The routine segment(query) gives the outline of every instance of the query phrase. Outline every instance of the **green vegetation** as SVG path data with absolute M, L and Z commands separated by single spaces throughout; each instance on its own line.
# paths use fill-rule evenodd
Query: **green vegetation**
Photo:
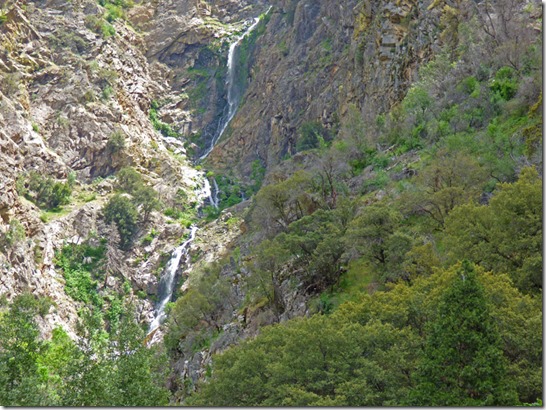
M 107 21 L 102 18 L 95 15 L 87 15 L 85 18 L 86 27 L 98 34 L 99 34 L 105 39 L 112 36 L 116 34 L 115 28 Z
M 243 212 L 224 219 L 228 227 L 240 226 L 243 235 L 223 259 L 196 267 L 190 274 L 189 287 L 168 305 L 164 342 L 158 350 L 146 348 L 133 308 L 123 301 L 133 298 L 129 282 L 122 278 L 118 292 L 108 288 L 123 251 L 130 250 L 140 229 L 142 245 L 150 244 L 158 233 L 145 223 L 159 205 L 158 194 L 134 167 L 118 171 L 114 194 L 102 210 L 109 230 L 108 239 L 90 238 L 82 244 L 67 244 L 55 257 L 65 279 L 65 292 L 81 306 L 77 343 L 57 329 L 50 340 L 41 340 L 35 318 L 46 313 L 49 304 L 24 294 L 0 311 L 0 402 L 18 405 L 155 405 L 168 403 L 166 368 L 174 369 L 168 377 L 172 404 L 208 406 L 540 406 L 543 391 L 542 306 L 542 108 L 541 45 L 528 15 L 539 15 L 537 5 L 502 0 L 467 3 L 436 0 L 429 5 L 439 17 L 433 55 L 419 68 L 417 79 L 389 110 L 369 113 L 374 107 L 359 107 L 362 95 L 338 91 L 356 104 L 341 105 L 332 122 L 294 112 L 292 119 L 300 123 L 290 141 L 283 141 L 293 156 L 266 170 L 267 158 L 247 165 L 248 176 L 206 174 L 218 182 L 220 206 L 203 210 L 208 220 L 217 217 L 220 211 L 249 198 Z M 60 183 L 30 174 L 19 179 L 19 192 L 44 207 L 63 201 L 74 182 Z M 191 107 L 198 113 L 206 111 L 206 90 L 212 81 L 222 81 L 223 74 L 200 61 L 189 70 Z M 359 12 L 351 45 L 345 49 L 359 69 L 366 63 L 368 28 L 380 20 Z M 262 34 L 270 15 L 266 15 L 240 46 L 237 84 L 246 87 L 257 37 Z M 195 207 L 181 190 L 165 207 L 164 214 L 187 226 L 198 220 Z M 21 224 L 13 219 L 0 232 L 0 249 L 10 261 L 26 238 Z M 329 65 L 338 49 L 337 36 L 319 38 L 319 57 L 308 66 Z M 94 17 L 97 32 L 123 16 L 124 2 L 101 0 L 107 11 L 105 18 Z M 202 351 L 217 352 L 196 384 L 192 374 L 180 372 L 183 362 L 194 368 Z M 159 103 L 153 100 L 149 114 L 154 127 L 164 135 L 178 137 L 173 128 L 159 119 Z M 124 150 L 124 137 L 114 133 L 107 144 L 111 153 Z M 285 24 L 292 25 L 298 1 L 285 1 Z M 101 72 L 103 98 L 115 84 L 108 72 Z M 399 23 L 411 31 L 417 22 L 417 8 Z M 202 60 L 216 61 L 217 42 L 201 54 Z M 170 257 L 164 253 L 154 273 L 158 276 Z M 280 54 L 289 53 L 286 41 L 278 44 Z M 98 68 L 90 63 L 89 70 L 99 75 Z M 159 352 L 163 347 L 171 363 Z M 146 299 L 144 290 L 135 295 Z
M 130 248 L 133 242 L 134 236 L 137 230 L 139 218 L 144 223 L 148 222 L 151 212 L 159 208 L 159 201 L 157 193 L 153 187 L 146 185 L 140 174 L 133 167 L 125 167 L 120 170 L 117 175 L 117 186 L 122 193 L 117 193 L 109 199 L 103 210 L 105 220 L 108 224 L 113 223 L 116 225 L 120 236 L 120 248 L 126 250 Z
M 116 153 L 122 151 L 126 146 L 126 137 L 125 135 L 122 131 L 118 130 L 114 132 L 113 132 L 109 138 L 107 144 L 107 149 L 112 153 Z
M 136 232 L 137 228 L 138 212 L 136 207 L 131 199 L 121 194 L 116 194 L 108 201 L 103 210 L 105 220 L 108 224 L 113 223 L 116 225 L 120 236 L 120 248 L 125 250 L 129 249 L 132 244 L 133 237 Z
M 56 327 L 50 340 L 45 340 L 40 337 L 37 318 L 46 314 L 50 308 L 49 302 L 29 294 L 23 294 L 16 297 L 8 307 L 3 307 L 0 317 L 0 402 L 6 405 L 19 406 L 132 406 L 140 405 L 151 406 L 165 406 L 168 402 L 168 392 L 163 386 L 165 379 L 164 366 L 165 358 L 157 349 L 145 347 L 143 331 L 134 320 L 135 310 L 130 304 L 123 304 L 119 311 L 119 324 L 107 331 L 101 319 L 88 310 L 83 314 L 78 327 L 78 342 L 74 342 L 62 329 Z
M 9 261 L 12 252 L 16 247 L 19 244 L 26 238 L 25 230 L 21 223 L 16 219 L 11 219 L 7 228 L 6 232 L 0 232 L 0 251 L 6 255 Z
M 245 233 L 239 247 L 215 269 L 226 274 L 206 274 L 209 288 L 175 302 L 169 320 L 168 348 L 173 360 L 187 360 L 194 350 L 214 344 L 215 330 L 234 321 L 225 315 L 229 309 L 243 315 L 242 327 L 261 328 L 258 335 L 213 357 L 213 366 L 195 390 L 180 386 L 182 404 L 200 406 L 384 406 L 537 405 L 542 394 L 541 302 L 542 288 L 542 176 L 542 138 L 541 55 L 525 11 L 506 12 L 510 2 L 485 2 L 463 11 L 464 4 L 439 1 L 430 6 L 440 9 L 442 50 L 420 69 L 418 78 L 398 104 L 367 122 L 357 106 L 350 105 L 334 128 L 315 120 L 302 122 L 292 146 L 300 153 L 262 175 L 258 162 L 253 170 L 253 197 L 245 217 Z M 247 188 L 233 177 L 216 176 L 220 189 L 221 204 L 235 202 Z M 229 279 L 244 291 L 244 298 L 233 300 L 227 292 L 222 306 L 204 303 L 211 288 L 223 289 Z M 312 317 L 284 321 L 294 311 L 295 295 L 306 298 Z M 326 37 L 320 45 L 325 53 L 336 45 Z M 205 314 L 215 318 L 210 323 L 188 320 Z M 240 48 L 243 63 L 252 56 L 244 46 Z M 355 61 L 365 50 L 356 44 Z M 287 44 L 281 43 L 278 50 L 285 53 Z M 289 19 L 294 2 L 287 5 Z M 412 25 L 410 16 L 401 23 Z
M 503 355 L 501 339 L 485 297 L 483 287 L 478 281 L 474 267 L 465 261 L 454 280 L 442 295 L 438 303 L 438 313 L 436 319 L 430 322 L 421 364 L 416 377 L 418 383 L 410 396 L 411 402 L 417 405 L 450 406 L 514 405 L 517 401 L 517 397 L 512 383 L 506 378 L 507 362 Z
M 105 13 L 102 15 L 87 15 L 85 19 L 86 26 L 91 30 L 100 35 L 105 39 L 116 34 L 115 28 L 110 24 L 118 20 L 125 20 L 125 10 L 133 6 L 134 4 L 132 0 L 98 0 L 97 3 L 105 8 Z M 105 99 L 109 99 L 109 95 L 104 97 Z
M 317 122 L 306 122 L 301 125 L 299 132 L 298 139 L 296 147 L 297 151 L 302 151 L 310 149 L 319 148 L 327 148 L 327 141 L 331 140 L 331 135 L 323 128 L 321 123 Z
M 52 210 L 59 209 L 61 205 L 69 204 L 72 192 L 72 188 L 68 182 L 58 182 L 50 177 L 46 177 L 36 171 L 32 171 L 27 174 L 21 175 L 17 181 L 17 189 L 18 193 L 34 203 L 41 208 L 47 210 Z
M 149 118 L 153 125 L 155 129 L 159 131 L 160 133 L 166 137 L 175 137 L 175 138 L 179 137 L 179 133 L 172 129 L 171 125 L 163 122 L 159 119 L 158 115 L 159 103 L 155 100 L 151 102 L 151 106 L 149 112 Z
M 529 335 L 527 326 L 540 326 L 542 316 L 540 303 L 514 289 L 506 275 L 492 275 L 465 262 L 427 277 L 421 277 L 411 285 L 400 283 L 387 292 L 377 292 L 372 295 L 362 294 L 359 301 L 346 303 L 329 316 L 319 315 L 265 328 L 257 338 L 248 340 L 216 357 L 212 375 L 186 403 L 193 406 L 211 405 L 216 406 L 315 406 L 448 405 L 453 403 L 479 405 L 514 405 L 517 400 L 513 384 L 509 380 L 522 370 L 531 377 L 535 386 L 540 386 L 540 362 L 531 357 L 540 351 L 541 341 L 540 331 Z M 514 340 L 524 341 L 535 352 L 510 352 Z M 519 401 L 535 401 L 537 392 L 526 394 L 520 391 Z M 523 370 L 521 359 L 532 364 L 532 369 Z M 505 315 L 510 309 L 517 311 L 517 319 Z M 513 328 L 513 320 L 522 320 L 517 328 Z M 480 361 L 477 368 L 473 360 Z
M 65 279 L 65 293 L 72 298 L 77 301 L 100 308 L 103 306 L 103 301 L 98 292 L 98 284 L 97 280 L 103 279 L 102 264 L 106 251 L 105 242 L 96 247 L 85 243 L 82 245 L 67 244 L 58 254 L 55 261 L 57 267 L 61 268 Z
M 221 324 L 225 322 L 226 316 L 230 314 L 230 296 L 232 291 L 229 279 L 221 275 L 220 264 L 214 264 L 195 274 L 196 281 L 194 281 L 190 290 L 179 298 L 170 311 L 170 315 L 178 320 L 169 321 L 167 333 L 164 342 L 166 348 L 172 351 L 194 351 L 206 343 L 221 330 Z

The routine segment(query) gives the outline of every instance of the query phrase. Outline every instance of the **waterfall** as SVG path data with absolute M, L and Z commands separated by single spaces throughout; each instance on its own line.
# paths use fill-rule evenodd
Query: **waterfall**
M 175 249 L 167 265 L 164 273 L 160 280 L 158 294 L 160 302 L 156 306 L 155 315 L 154 319 L 150 324 L 149 332 L 151 332 L 158 328 L 165 317 L 165 307 L 172 297 L 176 273 L 180 265 L 181 260 L 184 256 L 184 261 L 186 260 L 188 253 L 188 247 L 195 238 L 195 235 L 198 228 L 192 225 L 189 239 L 188 239 L 181 245 Z
M 260 21 L 260 18 L 255 18 L 253 24 L 249 26 L 247 30 L 230 45 L 229 50 L 227 64 L 227 76 L 226 81 L 228 109 L 227 115 L 222 118 L 219 124 L 217 131 L 212 139 L 209 147 L 205 153 L 198 159 L 201 161 L 207 157 L 223 134 L 236 112 L 240 101 L 241 95 L 236 89 L 236 63 L 235 58 L 237 49 L 243 39 L 251 33 L 257 26 Z
M 154 319 L 150 324 L 149 330 L 147 338 L 153 338 L 162 322 L 165 318 L 165 308 L 171 299 L 174 290 L 176 273 L 181 263 L 186 262 L 188 254 L 188 248 L 195 238 L 197 227 L 192 225 L 189 239 L 175 249 L 168 263 L 160 280 L 158 292 L 158 296 L 159 302 L 156 306 Z M 230 46 L 228 55 L 226 84 L 227 92 L 227 113 L 220 120 L 217 129 L 205 154 L 200 157 L 199 160 L 205 159 L 210 153 L 223 134 L 236 112 L 241 98 L 241 91 L 236 89 L 236 55 L 237 49 L 245 37 L 247 37 L 257 26 L 260 21 L 260 18 L 255 18 L 253 22 L 242 35 L 237 38 Z M 214 177 L 212 180 L 213 184 L 213 190 L 208 179 L 205 175 L 203 178 L 203 188 L 198 194 L 199 200 L 207 199 L 211 205 L 218 209 L 219 201 L 218 197 L 219 191 L 218 185 Z M 270 7 L 266 14 L 272 9 Z
M 215 178 L 213 178 L 213 186 L 214 188 L 212 192 L 213 192 L 213 195 L 211 195 L 212 203 L 216 210 L 219 206 L 219 201 L 218 197 L 219 193 L 219 188 L 217 182 Z
M 215 178 L 212 178 L 213 183 L 213 187 L 212 189 L 209 180 L 205 175 L 204 179 L 202 192 L 201 197 L 208 201 L 210 205 L 212 205 L 217 210 L 219 205 L 218 192 L 219 189 Z

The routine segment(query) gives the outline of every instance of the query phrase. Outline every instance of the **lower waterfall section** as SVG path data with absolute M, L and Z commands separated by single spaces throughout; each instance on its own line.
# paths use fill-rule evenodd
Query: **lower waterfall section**
M 172 256 L 160 280 L 158 292 L 158 297 L 159 301 L 156 307 L 154 320 L 150 323 L 149 332 L 150 333 L 157 329 L 165 318 L 166 317 L 165 310 L 166 306 L 171 300 L 174 289 L 176 273 L 182 261 L 185 263 L 188 255 L 188 248 L 195 238 L 195 235 L 198 229 L 196 226 L 191 226 L 190 237 L 178 247 L 174 251 Z

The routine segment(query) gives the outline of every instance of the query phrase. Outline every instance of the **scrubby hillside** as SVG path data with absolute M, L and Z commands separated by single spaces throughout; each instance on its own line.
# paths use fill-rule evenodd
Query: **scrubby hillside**
M 0 296 L 0 405 L 162 405 L 279 406 L 510 405 L 538 402 L 542 395 L 542 10 L 539 1 L 381 1 L 241 0 L 127 1 L 123 0 L 0 1 Z M 150 329 L 150 322 L 167 315 L 160 328 Z

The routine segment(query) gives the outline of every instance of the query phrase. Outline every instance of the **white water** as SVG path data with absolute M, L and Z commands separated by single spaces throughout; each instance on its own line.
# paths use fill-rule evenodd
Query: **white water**
M 218 186 L 216 182 L 215 178 L 213 178 L 214 189 L 211 189 L 210 183 L 207 177 L 205 175 L 204 180 L 203 187 L 201 197 L 206 198 L 209 202 L 210 205 L 214 206 L 215 209 L 218 209 L 219 204 L 218 195 Z
M 213 187 L 214 185 L 213 195 L 211 195 L 211 202 L 215 208 L 216 209 L 218 209 L 219 205 L 219 197 L 218 199 L 219 192 L 219 188 L 215 178 L 213 178 Z
M 220 139 L 227 127 L 237 111 L 240 96 L 234 93 L 235 75 L 235 69 L 234 58 L 236 50 L 244 38 L 250 34 L 257 26 L 260 20 L 259 18 L 255 18 L 253 24 L 239 37 L 230 45 L 228 56 L 226 86 L 227 90 L 228 112 L 221 123 L 220 131 L 215 134 L 212 139 L 209 147 L 205 153 L 198 159 L 201 160 L 205 159 L 210 153 L 219 139 Z
M 160 293 L 161 300 L 156 309 L 154 319 L 150 324 L 149 332 L 151 332 L 160 326 L 160 325 L 166 316 L 165 311 L 166 304 L 171 300 L 174 287 L 174 280 L 182 258 L 184 257 L 184 261 L 186 260 L 188 253 L 188 247 L 195 238 L 195 235 L 198 228 L 195 226 L 191 226 L 190 238 L 181 245 L 175 249 L 171 258 L 168 263 L 164 273 L 160 280 Z M 162 285 L 165 289 L 161 289 Z

